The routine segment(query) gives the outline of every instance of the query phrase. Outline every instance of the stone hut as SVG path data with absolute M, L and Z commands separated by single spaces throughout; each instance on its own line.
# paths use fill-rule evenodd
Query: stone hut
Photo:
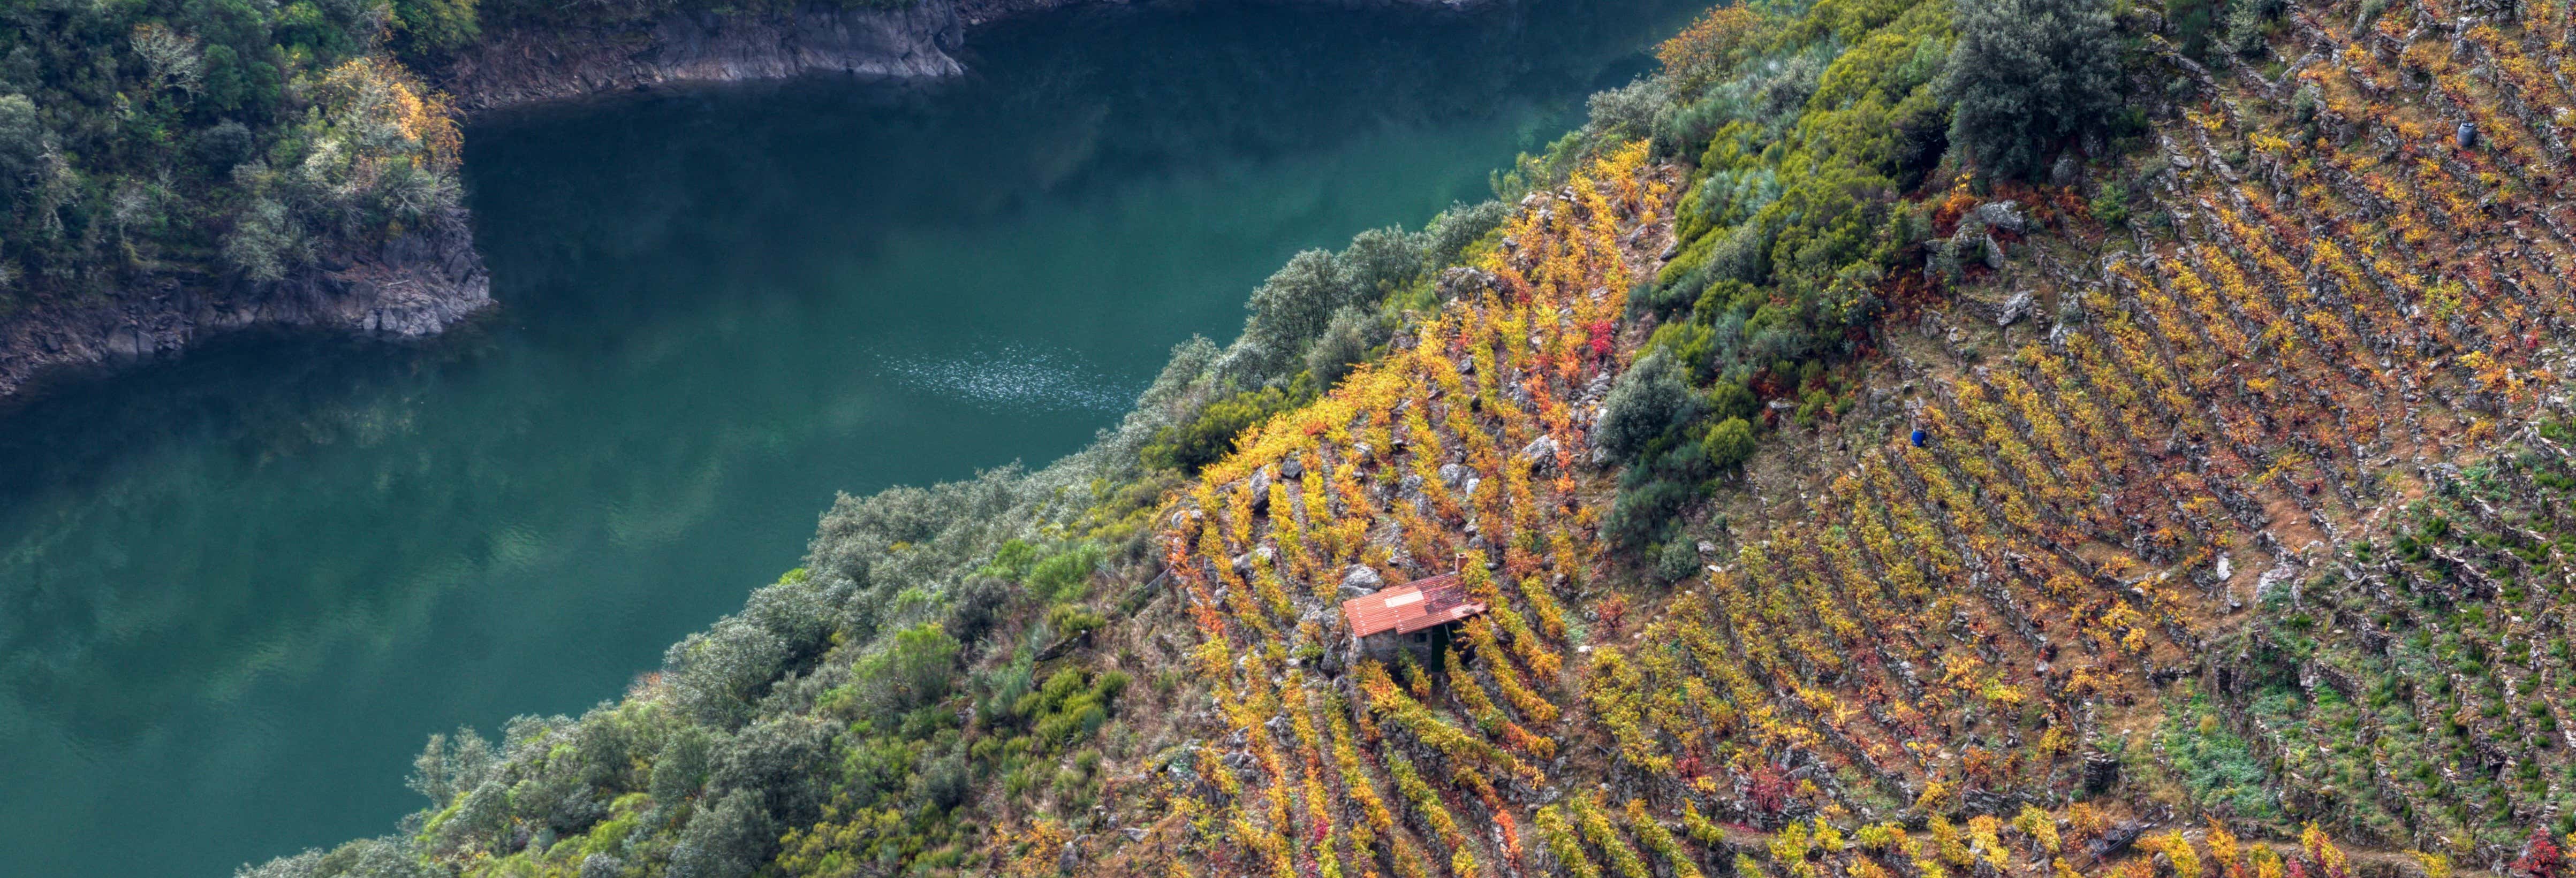
M 1383 661 L 1394 659 L 1398 652 L 1409 649 L 1425 655 L 1436 653 L 1435 634 L 1445 633 L 1436 630 L 1486 611 L 1486 605 L 1469 600 L 1465 587 L 1455 573 L 1430 577 L 1344 601 L 1341 605 L 1359 653 Z

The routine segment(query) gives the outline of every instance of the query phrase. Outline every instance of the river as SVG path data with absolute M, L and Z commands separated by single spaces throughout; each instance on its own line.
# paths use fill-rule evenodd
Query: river
M 1038 464 L 1078 448 L 1117 417 L 1175 344 L 1195 333 L 1231 338 L 1249 290 L 1292 253 L 1484 196 L 1487 173 L 1580 120 L 1582 96 L 1648 69 L 1644 49 L 1692 10 L 1677 0 L 1541 1 L 1464 13 L 1228 4 L 1059 12 L 982 28 L 969 36 L 969 76 L 921 86 L 837 78 L 671 91 L 503 112 L 469 127 L 465 176 L 500 308 L 466 328 L 418 346 L 303 336 L 222 340 L 176 361 L 60 390 L 0 420 L 0 875 L 222 876 L 244 862 L 386 831 L 421 803 L 401 781 L 427 733 L 530 713 L 578 713 L 657 665 L 664 646 L 739 606 L 747 590 L 792 567 L 833 492 L 953 479 L 1018 459 Z

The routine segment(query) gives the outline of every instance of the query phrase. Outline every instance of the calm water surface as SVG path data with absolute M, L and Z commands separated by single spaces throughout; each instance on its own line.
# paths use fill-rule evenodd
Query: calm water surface
M 577 713 L 658 664 L 662 647 L 738 606 L 747 589 L 792 566 L 832 493 L 957 478 L 1016 459 L 1039 463 L 1077 448 L 1120 413 L 1174 345 L 1192 333 L 1231 336 L 1247 290 L 1293 252 L 1482 196 L 1487 171 L 1579 119 L 1580 96 L 1644 70 L 1643 47 L 1689 12 L 1682 0 L 1601 0 L 1446 14 L 1230 6 L 1063 14 L 976 31 L 966 79 L 920 87 L 825 79 L 616 99 L 487 118 L 468 133 L 467 186 L 502 308 L 473 328 L 414 348 L 315 338 L 224 342 L 174 363 L 67 390 L 0 420 L 0 875 L 223 875 L 242 862 L 391 829 L 418 802 L 399 782 L 427 732 L 527 713 Z

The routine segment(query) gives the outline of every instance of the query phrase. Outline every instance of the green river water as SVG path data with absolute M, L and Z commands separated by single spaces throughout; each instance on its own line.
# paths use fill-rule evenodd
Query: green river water
M 797 564 L 815 518 L 837 492 L 958 478 L 1018 459 L 1036 465 L 1079 447 L 1120 414 L 1174 345 L 1194 333 L 1231 338 L 1249 289 L 1293 252 L 1485 196 L 1487 172 L 1580 120 L 1581 96 L 1644 71 L 1647 47 L 1694 8 L 1676 0 L 1537 1 L 1464 13 L 1233 5 L 1056 13 L 976 30 L 962 79 L 919 86 L 820 79 L 658 93 L 508 112 L 468 128 L 467 190 L 501 307 L 472 325 L 420 346 L 306 337 L 225 340 L 176 361 L 63 389 L 0 418 L 0 876 L 225 876 L 239 863 L 386 831 L 420 802 L 401 782 L 426 734 L 463 724 L 489 731 L 513 713 L 578 713 L 657 665 L 664 646 L 737 607 L 748 589 Z

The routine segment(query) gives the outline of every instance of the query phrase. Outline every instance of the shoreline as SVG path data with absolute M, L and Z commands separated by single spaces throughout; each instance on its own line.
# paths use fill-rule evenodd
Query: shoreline
M 542 112 L 548 105 L 693 86 L 711 87 L 839 73 L 895 82 L 933 83 L 969 72 L 957 58 L 969 29 L 1068 7 L 1133 7 L 1131 0 L 920 0 L 896 10 L 831 10 L 809 7 L 789 14 L 746 18 L 677 13 L 644 26 L 502 32 L 428 77 L 467 120 L 502 113 Z M 0 416 L 81 381 L 177 356 L 204 339 L 252 328 L 325 331 L 394 340 L 424 340 L 494 306 L 488 270 L 474 244 L 471 214 L 461 207 L 431 228 L 411 231 L 370 253 L 330 253 L 326 265 L 255 290 L 237 279 L 147 277 L 151 289 L 100 301 L 37 305 L 0 317 Z M 1466 11 L 1491 5 L 1498 0 L 1302 0 L 1350 7 Z

